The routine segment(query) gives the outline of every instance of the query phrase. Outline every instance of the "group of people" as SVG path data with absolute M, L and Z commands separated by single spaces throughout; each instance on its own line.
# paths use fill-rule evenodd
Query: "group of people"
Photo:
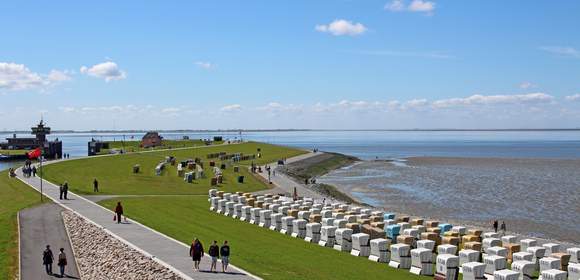
M 43 252 L 42 256 L 43 264 L 48 275 L 53 275 L 52 269 L 52 265 L 54 262 L 54 256 L 52 250 L 50 249 L 50 245 L 47 245 L 45 250 Z M 57 265 L 59 266 L 60 270 L 60 276 L 62 279 L 65 275 L 65 268 L 67 264 L 67 258 L 65 253 L 64 252 L 64 248 L 60 248 L 60 251 L 57 257 Z
M 66 181 L 65 180 L 64 184 L 60 184 L 60 189 L 59 187 L 60 194 L 59 199 L 62 200 L 64 196 L 65 201 L 66 200 L 68 199 L 68 182 Z
M 217 272 L 217 262 L 218 258 L 221 259 L 222 267 L 222 272 L 226 272 L 229 264 L 230 248 L 227 240 L 224 241 L 221 247 L 216 243 L 215 239 L 208 249 L 208 254 L 211 258 L 211 263 L 210 272 Z M 205 255 L 203 246 L 200 240 L 195 237 L 190 248 L 189 254 L 192 259 L 194 263 L 194 271 L 199 271 L 199 265 L 201 258 Z
M 29 160 L 28 159 L 25 163 L 24 167 L 22 169 L 23 175 L 28 178 L 31 177 L 35 177 L 37 172 L 36 166 L 31 164 L 33 163 Z
M 492 225 L 496 234 L 498 231 L 498 227 L 499 225 L 499 229 L 503 232 L 502 233 L 504 236 L 506 232 L 506 226 L 505 221 L 502 221 L 501 225 L 500 226 L 498 220 L 494 220 L 493 222 L 492 220 Z

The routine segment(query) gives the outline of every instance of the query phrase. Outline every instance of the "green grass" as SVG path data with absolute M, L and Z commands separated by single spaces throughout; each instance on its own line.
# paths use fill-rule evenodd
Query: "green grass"
M 17 212 L 23 209 L 40 203 L 40 194 L 34 190 L 15 178 L 9 178 L 7 170 L 0 173 L 0 279 L 14 279 L 18 271 L 18 254 Z
M 365 258 L 355 257 L 345 252 L 339 252 L 333 249 L 322 247 L 272 231 L 218 214 L 209 211 L 209 204 L 206 197 L 187 197 L 153 197 L 122 199 L 125 213 L 130 217 L 146 225 L 188 244 L 196 237 L 200 239 L 206 248 L 214 240 L 221 242 L 228 240 L 232 249 L 231 263 L 265 279 L 394 279 L 432 279 L 432 277 L 419 277 L 412 274 L 407 270 L 398 270 L 390 268 L 387 264 L 371 262 Z M 118 200 L 108 200 L 99 203 L 111 210 Z
M 23 155 L 30 151 L 28 150 L 1 150 L 0 148 L 0 154 L 5 155 Z
M 99 154 L 109 154 L 112 149 L 119 150 L 123 149 L 127 152 L 136 152 L 150 150 L 168 149 L 175 148 L 180 148 L 200 146 L 206 146 L 205 142 L 200 139 L 193 139 L 187 140 L 184 139 L 180 140 L 162 140 L 162 145 L 154 147 L 146 148 L 140 147 L 141 142 L 140 140 L 120 141 L 108 141 L 109 145 L 109 149 L 102 149 Z M 213 144 L 221 144 L 221 142 L 216 142 Z
M 307 179 L 309 179 L 323 175 L 333 170 L 350 165 L 357 161 L 358 159 L 354 157 L 336 153 L 326 153 L 300 161 L 289 164 L 282 169 L 281 171 L 296 179 L 298 182 L 303 182 Z
M 82 194 L 92 194 L 93 189 L 92 184 L 93 178 L 98 178 L 100 194 L 206 194 L 210 188 L 210 180 L 213 175 L 213 170 L 209 166 L 209 162 L 206 158 L 206 154 L 219 152 L 253 154 L 257 154 L 257 148 L 261 148 L 262 157 L 253 161 L 258 164 L 270 163 L 282 158 L 286 158 L 305 153 L 305 151 L 262 143 L 250 142 L 249 143 L 215 146 L 209 146 L 187 149 L 126 154 L 73 160 L 45 166 L 45 176 L 49 181 L 59 184 L 67 181 L 71 191 Z M 176 157 L 177 161 L 198 157 L 204 161 L 204 169 L 206 177 L 191 184 L 184 182 L 182 177 L 177 176 L 176 166 L 167 165 L 161 176 L 155 176 L 155 166 L 169 155 Z M 250 192 L 268 188 L 248 172 L 246 166 L 250 165 L 252 161 L 244 161 L 237 164 L 242 167 L 239 173 L 233 173 L 233 165 L 229 165 L 223 174 L 225 181 L 217 188 L 229 192 L 239 191 Z M 141 172 L 137 174 L 132 174 L 132 166 L 138 163 L 141 167 Z M 237 183 L 237 175 L 245 175 L 245 180 L 244 184 Z

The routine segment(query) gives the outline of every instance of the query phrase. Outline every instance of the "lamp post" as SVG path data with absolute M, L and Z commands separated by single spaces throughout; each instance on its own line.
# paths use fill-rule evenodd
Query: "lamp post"
M 43 202 L 43 156 L 41 151 L 41 156 L 39 157 L 40 161 L 40 201 Z

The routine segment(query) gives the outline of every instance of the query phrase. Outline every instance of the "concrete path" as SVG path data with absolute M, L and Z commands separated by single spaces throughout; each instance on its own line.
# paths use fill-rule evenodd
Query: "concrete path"
M 46 245 L 50 245 L 55 259 L 52 268 L 53 273 L 61 273 L 57 263 L 59 249 L 63 247 L 67 258 L 67 265 L 65 271 L 65 278 L 74 279 L 79 279 L 79 274 L 72 251 L 70 241 L 65 228 L 61 214 L 64 208 L 56 204 L 44 204 L 36 207 L 23 210 L 19 212 L 20 256 L 21 269 L 20 271 L 21 279 L 61 279 L 60 277 L 48 275 L 45 271 L 42 261 L 42 253 L 45 249 Z
M 68 196 L 69 200 L 59 200 L 59 187 L 45 180 L 44 179 L 43 184 L 44 194 L 60 205 L 71 210 L 102 227 L 117 238 L 148 256 L 152 256 L 155 260 L 168 267 L 185 279 L 255 279 L 258 278 L 230 264 L 229 273 L 194 272 L 192 268 L 193 264 L 189 256 L 189 245 L 176 240 L 159 232 L 153 230 L 135 221 L 128 219 L 127 223 L 118 224 L 113 222 L 113 212 L 100 206 L 91 201 L 73 193 L 69 192 Z M 17 169 L 18 178 L 40 192 L 40 181 L 39 177 L 23 178 L 21 169 Z M 202 269 L 209 269 L 210 265 L 210 261 L 209 257 L 204 257 L 200 266 Z M 232 256 L 234 264 L 237 256 Z M 25 279 L 37 279 L 35 278 L 22 278 Z
M 277 193 L 284 193 L 289 195 L 293 194 L 295 187 L 298 193 L 298 196 L 307 197 L 320 200 L 326 197 L 315 191 L 312 190 L 302 183 L 297 182 L 288 176 L 280 172 L 275 172 L 275 176 L 270 176 L 270 179 L 275 188 L 271 189 L 257 192 L 254 194 Z M 321 152 L 314 153 L 313 151 L 309 153 L 303 154 L 298 156 L 286 159 L 286 164 L 288 164 L 302 160 L 322 154 Z M 263 177 L 267 182 L 268 178 L 268 174 L 265 170 L 262 173 L 258 173 L 258 175 Z M 268 165 L 274 170 L 278 170 L 278 164 L 275 162 Z M 263 165 L 262 167 L 263 171 L 265 169 Z

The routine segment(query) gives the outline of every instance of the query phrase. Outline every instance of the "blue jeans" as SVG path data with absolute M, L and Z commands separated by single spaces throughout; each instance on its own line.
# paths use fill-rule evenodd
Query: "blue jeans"
M 47 274 L 52 274 L 52 264 L 45 264 L 45 269 Z
M 61 277 L 64 277 L 65 265 L 60 265 L 59 268 L 60 266 L 60 271 Z

